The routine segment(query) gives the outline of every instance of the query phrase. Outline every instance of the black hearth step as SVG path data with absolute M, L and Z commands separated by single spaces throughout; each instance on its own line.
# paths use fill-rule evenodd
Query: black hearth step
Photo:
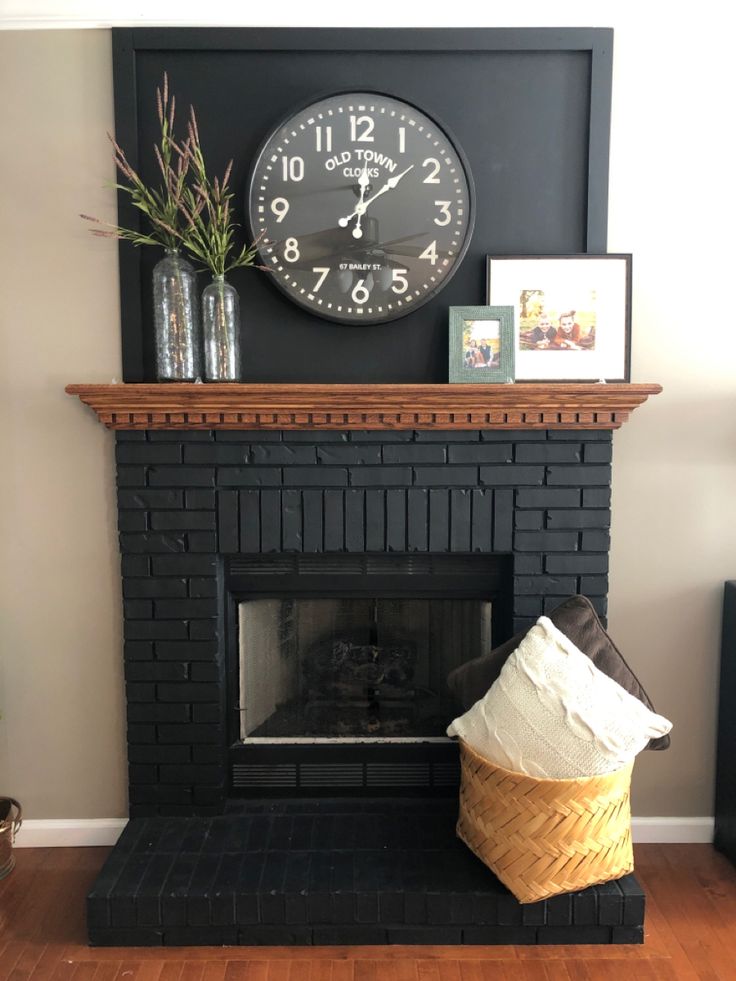
M 457 801 L 410 799 L 288 800 L 233 803 L 224 816 L 138 818 L 130 821 L 99 875 L 87 899 L 88 936 L 92 945 L 146 945 L 531 944 L 626 944 L 643 942 L 645 895 L 634 876 L 534 904 L 521 905 L 454 835 Z

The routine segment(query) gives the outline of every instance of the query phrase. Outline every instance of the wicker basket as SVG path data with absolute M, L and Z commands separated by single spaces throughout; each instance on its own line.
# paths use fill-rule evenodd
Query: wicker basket
M 629 792 L 633 763 L 613 773 L 588 778 L 562 779 L 539 779 L 505 769 L 486 760 L 460 741 L 461 769 L 460 807 L 457 834 L 481 861 L 488 866 L 521 903 L 529 903 L 621 877 L 633 870 Z
M 13 847 L 15 836 L 22 823 L 22 812 L 21 805 L 14 799 L 0 797 L 0 880 L 7 876 L 14 867 Z

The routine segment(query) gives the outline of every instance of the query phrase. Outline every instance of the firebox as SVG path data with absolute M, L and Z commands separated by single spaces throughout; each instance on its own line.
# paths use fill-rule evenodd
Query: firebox
M 375 794 L 453 792 L 458 780 L 456 750 L 444 733 L 458 709 L 447 686 L 447 675 L 461 664 L 485 652 L 511 634 L 511 557 L 507 555 L 365 553 L 332 555 L 242 555 L 226 559 L 227 643 L 229 666 L 230 770 L 232 795 L 286 794 L 290 795 Z

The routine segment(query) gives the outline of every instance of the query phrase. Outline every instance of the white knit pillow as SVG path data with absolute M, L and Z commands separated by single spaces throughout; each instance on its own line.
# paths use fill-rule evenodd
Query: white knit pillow
M 537 777 L 568 778 L 613 772 L 629 762 L 647 745 L 649 739 L 667 734 L 673 726 L 667 719 L 650 711 L 645 705 L 597 668 L 547 617 L 541 617 L 506 662 L 499 676 L 485 696 L 447 727 L 447 735 L 460 737 L 480 755 L 505 768 Z

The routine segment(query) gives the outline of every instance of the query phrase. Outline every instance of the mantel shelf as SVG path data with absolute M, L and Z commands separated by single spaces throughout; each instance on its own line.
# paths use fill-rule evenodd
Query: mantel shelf
M 659 384 L 601 383 L 524 383 L 491 385 L 455 384 L 226 384 L 162 383 L 158 384 L 70 384 L 65 390 L 92 408 L 106 428 L 122 430 L 151 429 L 352 429 L 375 430 L 426 429 L 459 430 L 482 429 L 617 429 L 627 420 L 630 413 L 650 396 L 662 392 Z

